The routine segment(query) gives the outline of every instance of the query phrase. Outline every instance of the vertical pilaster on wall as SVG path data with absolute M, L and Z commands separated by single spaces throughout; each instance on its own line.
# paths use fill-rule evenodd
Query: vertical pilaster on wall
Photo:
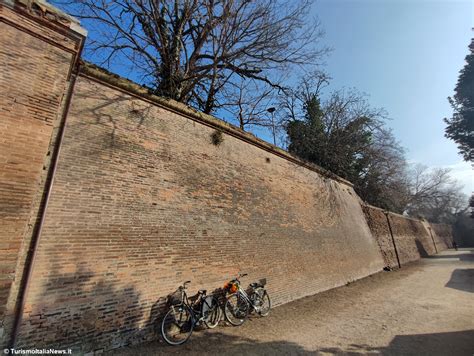
M 384 213 L 386 217 L 389 230 L 391 236 L 394 249 L 395 253 L 397 259 L 398 267 L 401 268 L 401 265 L 397 247 L 394 236 L 392 228 L 389 217 L 389 212 L 384 212 Z
M 428 228 L 427 228 L 430 234 L 430 236 L 432 240 L 435 250 L 436 254 L 438 253 L 438 252 L 435 240 L 434 239 L 432 232 L 432 229 L 429 225 Z
M 0 244 L 0 347 L 5 348 L 14 338 L 14 329 L 18 327 L 27 282 L 28 271 L 31 267 L 40 225 L 46 203 L 47 192 L 52 181 L 52 166 L 58 151 L 58 138 L 62 128 L 67 103 L 65 99 L 72 90 L 71 75 L 76 68 L 86 33 L 80 26 L 78 21 L 43 1 L 29 0 L 0 0 L 0 163 Z

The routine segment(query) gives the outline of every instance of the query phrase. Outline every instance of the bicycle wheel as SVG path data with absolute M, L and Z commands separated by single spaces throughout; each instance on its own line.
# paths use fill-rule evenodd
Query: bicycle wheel
M 192 333 L 194 326 L 194 322 L 192 314 L 189 308 L 185 305 L 179 305 L 175 306 L 171 306 L 169 310 L 163 319 L 161 329 L 162 334 L 163 338 L 168 344 L 173 345 L 179 345 L 184 343 L 188 340 Z
M 261 300 L 260 310 L 258 312 L 259 315 L 263 317 L 268 316 L 271 308 L 271 303 L 270 298 L 266 290 L 262 289 L 263 293 L 261 294 L 259 293 Z
M 238 326 L 243 324 L 248 315 L 250 310 L 250 306 L 248 302 L 238 293 L 234 293 L 229 296 L 226 301 L 224 311 L 225 317 L 228 322 L 234 326 Z
M 216 327 L 218 325 L 221 318 L 221 309 L 216 298 L 211 298 L 209 304 L 209 310 L 204 321 L 205 325 L 209 328 L 212 329 Z

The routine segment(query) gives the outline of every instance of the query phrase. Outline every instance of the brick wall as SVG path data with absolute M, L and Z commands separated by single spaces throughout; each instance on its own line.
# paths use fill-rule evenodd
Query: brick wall
M 371 206 L 365 205 L 367 206 L 363 206 L 364 211 L 369 227 L 374 238 L 376 239 L 385 262 L 385 266 L 391 268 L 395 268 L 399 267 L 396 253 L 389 225 L 388 225 L 386 213 L 381 209 Z
M 433 238 L 436 244 L 438 251 L 441 251 L 449 248 L 453 248 L 453 239 L 452 228 L 450 225 L 442 224 L 429 224 L 432 229 Z
M 365 215 L 373 237 L 376 239 L 385 262 L 385 265 L 391 268 L 399 267 L 396 254 L 397 251 L 401 265 L 417 260 L 423 257 L 427 257 L 451 247 L 452 241 L 452 234 L 450 226 L 443 224 L 431 224 L 425 221 L 414 219 L 390 212 L 385 211 L 379 208 L 368 205 L 363 206 Z
M 0 346 L 4 346 L 8 339 L 24 264 L 32 232 L 40 212 L 40 204 L 44 190 L 50 148 L 59 122 L 61 101 L 68 85 L 68 74 L 73 60 L 78 50 L 78 40 L 67 36 L 56 28 L 53 21 L 47 21 L 51 25 L 45 26 L 44 21 L 34 10 L 30 11 L 19 5 L 15 10 L 5 5 L 0 0 L 0 227 Z
M 240 271 L 250 273 L 244 284 L 265 276 L 273 301 L 278 304 L 338 286 L 381 270 L 384 265 L 376 243 L 372 238 L 357 197 L 350 185 L 324 177 L 320 174 L 225 133 L 221 144 L 217 146 L 210 141 L 216 129 L 86 77 L 80 77 L 77 81 L 54 185 L 45 221 L 21 331 L 21 340 L 25 345 L 54 343 L 78 347 L 85 351 L 114 347 L 151 337 L 149 326 L 156 316 L 156 303 L 188 279 L 192 280 L 191 291 L 200 288 L 215 289 Z
M 425 227 L 422 221 L 406 217 L 393 213 L 389 213 L 388 215 L 398 252 L 401 265 L 417 260 L 422 257 L 426 257 L 435 253 L 435 248 L 428 231 Z

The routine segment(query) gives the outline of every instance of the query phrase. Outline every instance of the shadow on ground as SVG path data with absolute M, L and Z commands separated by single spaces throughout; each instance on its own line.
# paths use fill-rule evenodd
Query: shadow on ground
M 110 352 L 109 354 L 120 355 L 144 354 L 149 355 L 199 355 L 208 354 L 243 355 L 247 354 L 256 355 L 305 355 L 311 353 L 296 343 L 284 341 L 280 341 L 262 342 L 236 335 L 231 335 L 215 330 L 195 330 L 188 342 L 180 346 L 169 346 L 161 339 L 156 341 L 143 344 L 129 348 L 124 348 Z
M 324 347 L 314 350 L 308 350 L 296 343 L 284 341 L 276 341 L 262 342 L 247 338 L 226 334 L 216 331 L 210 331 L 194 332 L 189 342 L 181 346 L 172 347 L 157 341 L 129 349 L 115 350 L 114 355 L 144 354 L 149 355 L 201 355 L 205 354 L 248 355 L 376 355 L 467 355 L 472 356 L 474 348 L 474 329 L 464 331 L 428 334 L 396 335 L 387 347 L 377 347 L 360 344 L 351 344 L 347 348 L 329 347 Z
M 402 355 L 406 356 L 411 355 L 415 356 L 428 355 L 443 355 L 472 356 L 474 348 L 474 330 L 468 330 L 464 331 L 427 334 L 399 335 L 395 336 L 387 347 L 373 347 L 366 345 L 351 344 L 347 349 L 333 348 L 322 348 L 312 353 L 307 354 L 322 355 L 328 354 L 333 355 L 364 355 L 368 354 L 377 355 Z
M 444 286 L 446 287 L 469 292 L 474 294 L 474 269 L 455 269 L 452 273 L 449 282 Z M 473 353 L 474 355 L 474 348 Z

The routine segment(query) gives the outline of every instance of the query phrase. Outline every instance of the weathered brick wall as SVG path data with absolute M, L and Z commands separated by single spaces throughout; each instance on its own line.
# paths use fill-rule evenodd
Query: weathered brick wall
M 372 234 L 378 243 L 386 265 L 392 268 L 399 266 L 396 255 L 397 251 L 401 265 L 435 254 L 451 246 L 445 242 L 452 241 L 450 226 L 439 224 L 431 224 L 427 222 L 407 217 L 380 209 L 369 205 L 364 205 L 363 207 L 367 222 L 371 230 Z M 389 222 L 386 220 L 388 215 Z M 431 238 L 430 230 L 433 235 Z
M 273 301 L 278 304 L 338 286 L 381 270 L 384 265 L 379 249 L 368 228 L 357 196 L 349 185 L 324 177 L 320 174 L 226 133 L 218 147 L 210 142 L 214 128 L 82 76 L 77 81 L 54 185 L 45 221 L 21 331 L 21 341 L 24 345 L 43 344 L 76 345 L 84 350 L 116 347 L 150 337 L 150 325 L 156 317 L 156 303 L 188 279 L 192 280 L 192 291 L 200 288 L 215 289 L 240 271 L 250 273 L 244 284 L 265 276 Z
M 78 50 L 78 40 L 58 32 L 52 20 L 47 27 L 35 12 L 19 6 L 14 10 L 0 1 L 0 241 L 0 347 L 4 346 L 9 335 L 20 280 L 22 275 L 25 255 L 28 248 L 30 235 L 39 213 L 39 207 L 44 187 L 45 173 L 48 167 L 48 154 L 58 121 L 61 101 L 66 90 L 71 63 Z
M 433 243 L 428 231 L 424 226 L 422 221 L 406 217 L 392 213 L 388 214 L 400 261 L 402 265 L 436 253 Z
M 388 224 L 386 215 L 383 210 L 369 205 L 362 206 L 363 207 L 367 222 L 374 238 L 376 239 L 385 262 L 386 267 L 395 268 L 399 267 L 396 254 L 395 248 L 389 226 Z
M 438 251 L 441 251 L 449 248 L 453 248 L 453 241 L 452 226 L 444 224 L 437 224 L 431 223 L 430 226 L 432 228 L 433 238 L 436 244 Z

